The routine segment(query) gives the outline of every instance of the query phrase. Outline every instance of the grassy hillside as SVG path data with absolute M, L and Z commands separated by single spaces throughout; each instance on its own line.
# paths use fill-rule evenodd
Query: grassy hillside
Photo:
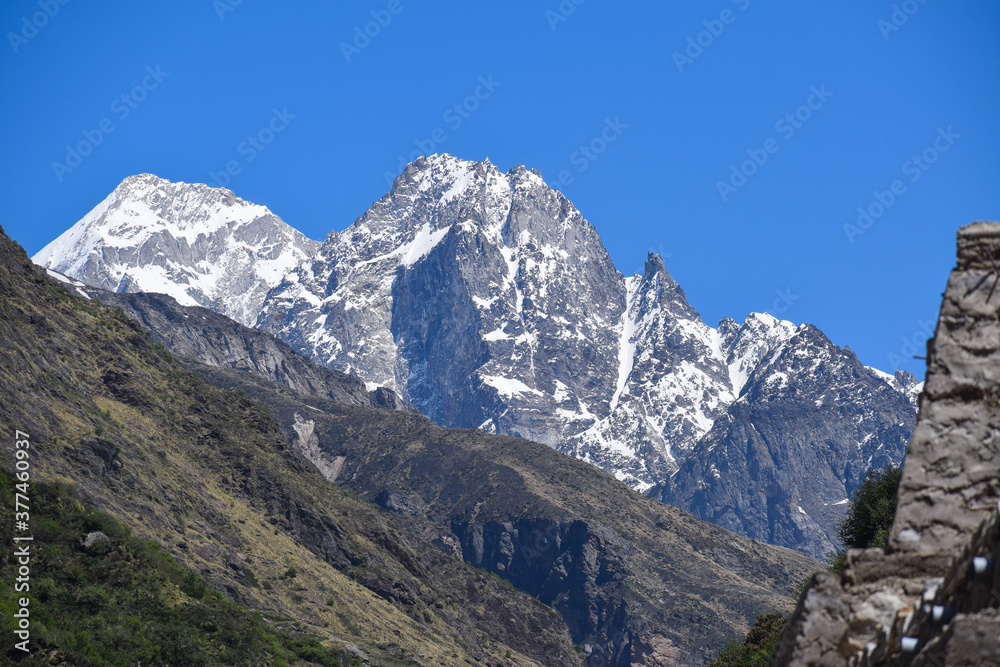
M 29 608 L 31 624 L 28 654 L 9 644 L 5 649 L 7 659 L 18 664 L 47 664 L 131 665 L 141 664 L 206 665 L 361 665 L 359 657 L 325 647 L 312 635 L 294 632 L 292 619 L 261 615 L 231 602 L 192 571 L 182 567 L 154 543 L 132 536 L 130 529 L 107 514 L 85 507 L 72 492 L 58 484 L 30 484 L 32 538 Z M 6 585 L 0 601 L 0 633 L 9 638 L 15 636 L 17 599 L 25 596 Z M 0 514 L 0 539 L 11 545 L 14 532 L 13 512 Z M 6 500 L 14 497 L 16 479 L 0 469 L 0 495 Z M 0 564 L 0 579 L 12 583 L 18 575 L 14 558 Z M 90 546 L 85 546 L 86 536 L 95 536 Z
M 0 432 L 26 431 L 33 443 L 32 473 L 38 481 L 62 483 L 86 503 L 128 526 L 136 538 L 153 541 L 178 564 L 195 573 L 228 600 L 269 616 L 293 618 L 295 626 L 335 649 L 355 643 L 382 665 L 463 663 L 573 665 L 581 660 L 560 617 L 550 608 L 485 573 L 449 557 L 377 507 L 329 484 L 310 463 L 288 446 L 286 437 L 265 406 L 238 394 L 216 388 L 192 374 L 130 320 L 108 308 L 70 295 L 60 284 L 36 273 L 24 251 L 0 232 Z
M 291 442 L 309 453 L 326 470 L 338 469 L 337 484 L 394 509 L 411 528 L 514 583 L 560 611 L 580 645 L 611 643 L 611 664 L 661 660 L 700 665 L 724 646 L 728 637 L 744 635 L 759 614 L 791 608 L 797 583 L 823 565 L 801 553 L 743 538 L 634 491 L 596 468 L 536 443 L 469 430 L 440 428 L 422 416 L 340 404 L 300 394 L 242 372 L 190 364 L 201 376 L 221 386 L 237 388 L 268 404 Z M 594 567 L 588 570 L 587 559 L 594 558 Z

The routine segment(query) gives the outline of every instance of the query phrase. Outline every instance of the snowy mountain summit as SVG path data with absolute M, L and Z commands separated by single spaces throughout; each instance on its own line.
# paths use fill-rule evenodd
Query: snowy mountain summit
M 548 187 L 539 173 L 518 166 L 505 173 L 489 162 L 465 162 L 446 154 L 417 159 L 403 171 L 389 192 L 343 232 L 331 234 L 313 261 L 302 264 L 268 295 L 258 324 L 321 362 L 390 387 L 441 424 L 527 437 L 587 460 L 636 488 L 727 523 L 739 532 L 822 555 L 834 545 L 834 522 L 867 466 L 900 462 L 915 415 L 903 384 L 862 365 L 850 350 L 835 346 L 815 328 L 752 313 L 742 323 L 726 318 L 714 329 L 703 321 L 657 255 L 649 254 L 643 274 L 625 277 L 616 270 L 595 229 L 561 193 Z M 710 460 L 716 431 L 727 432 L 742 401 L 784 416 L 783 434 L 742 455 L 742 466 L 772 468 L 803 465 L 811 469 L 769 481 L 772 501 L 781 505 L 760 519 L 745 510 L 760 495 L 757 488 L 726 489 L 730 505 L 718 509 L 695 491 L 715 482 L 721 468 L 690 467 L 687 462 Z M 804 440 L 798 461 L 777 462 L 784 442 Z
M 34 256 L 32 261 L 101 288 L 119 292 L 165 292 L 183 305 L 208 307 L 244 324 L 253 325 L 267 291 L 281 280 L 286 273 L 315 252 L 319 245 L 284 223 L 266 208 L 237 198 L 231 191 L 200 184 L 172 183 L 148 173 L 126 178 L 109 196 L 72 227 Z
M 75 278 L 119 290 L 144 289 L 179 294 L 227 314 L 238 303 L 234 319 L 255 324 L 321 363 L 391 389 L 443 426 L 475 428 L 533 439 L 593 463 L 630 485 L 746 535 L 823 556 L 834 544 L 836 518 L 869 466 L 900 462 L 916 416 L 908 398 L 920 390 L 912 377 L 892 376 L 864 367 L 850 350 L 833 345 L 818 329 L 752 313 L 741 322 L 726 318 L 713 328 L 703 321 L 657 255 L 649 253 L 642 275 L 625 277 L 615 268 L 594 227 L 535 171 L 519 166 L 504 173 L 488 161 L 470 163 L 445 154 L 421 158 L 407 166 L 388 192 L 345 230 L 331 233 L 320 246 L 301 237 L 265 209 L 234 200 L 228 191 L 135 177 L 35 259 Z M 253 267 L 251 279 L 241 284 L 213 265 L 212 256 Z M 238 230 L 255 227 L 268 242 L 252 245 Z M 217 222 L 234 211 L 247 212 L 230 225 Z M 219 230 L 193 236 L 194 225 Z

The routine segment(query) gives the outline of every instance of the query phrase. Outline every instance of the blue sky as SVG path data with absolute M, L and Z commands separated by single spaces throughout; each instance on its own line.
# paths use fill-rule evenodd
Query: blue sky
M 448 152 L 465 159 L 490 159 L 504 170 L 521 163 L 537 169 L 572 200 L 599 232 L 620 271 L 640 271 L 648 250 L 658 251 L 708 324 L 758 310 L 819 326 L 836 344 L 850 345 L 867 365 L 923 373 L 923 363 L 907 357 L 921 353 L 928 323 L 936 318 L 960 225 L 979 219 L 1000 219 L 1000 4 L 987 2 L 845 0 L 837 3 L 766 3 L 759 0 L 613 3 L 591 0 L 495 3 L 393 1 L 360 2 L 193 0 L 163 2 L 8 0 L 0 10 L 3 105 L 0 114 L 0 192 L 5 230 L 33 254 L 95 206 L 126 176 L 144 171 L 187 182 L 225 183 L 241 197 L 266 206 L 316 240 L 347 226 L 387 190 L 387 181 L 413 153 Z M 67 155 L 83 141 L 85 155 Z

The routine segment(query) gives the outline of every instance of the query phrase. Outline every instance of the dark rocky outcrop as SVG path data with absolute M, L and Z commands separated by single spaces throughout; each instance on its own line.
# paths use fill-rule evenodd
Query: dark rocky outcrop
M 150 293 L 117 293 L 90 287 L 87 291 L 109 307 L 122 309 L 127 315 L 140 323 L 153 340 L 168 347 L 174 354 L 210 365 L 254 373 L 300 392 L 325 397 L 338 402 L 410 411 L 415 410 L 405 403 L 392 391 L 383 387 L 367 388 L 364 382 L 354 376 L 317 365 L 296 353 L 283 342 L 264 332 L 241 325 L 227 317 L 207 308 L 182 306 L 169 295 Z
M 493 573 L 558 610 L 591 665 L 703 665 L 729 638 L 744 630 L 758 614 L 784 606 L 783 598 L 818 564 L 798 553 L 745 539 L 636 492 L 589 465 L 530 441 L 487 434 L 475 429 L 445 429 L 418 415 L 343 404 L 299 394 L 249 374 L 191 363 L 190 367 L 212 384 L 243 389 L 249 397 L 268 403 L 272 414 L 284 427 L 288 439 L 322 470 L 336 470 L 336 483 L 394 512 L 397 519 L 447 553 Z
M 572 637 L 587 638 L 608 635 L 614 648 L 606 652 L 601 648 L 606 660 L 621 655 L 628 640 L 620 614 L 623 602 L 607 592 L 621 585 L 630 574 L 627 566 L 630 544 L 612 529 L 580 520 L 561 522 L 548 519 L 522 519 L 515 522 L 455 523 L 451 528 L 460 541 L 464 557 L 477 566 L 498 573 L 518 588 L 527 592 L 559 611 L 569 627 Z
M 951 273 L 934 337 L 928 343 L 928 373 L 919 416 L 902 473 L 896 515 L 887 548 L 849 551 L 842 576 L 818 574 L 802 598 L 780 641 L 775 664 L 844 666 L 905 665 L 1000 665 L 1000 516 L 997 504 L 1000 494 L 1000 295 L 1000 223 L 980 222 L 959 230 L 957 267 Z

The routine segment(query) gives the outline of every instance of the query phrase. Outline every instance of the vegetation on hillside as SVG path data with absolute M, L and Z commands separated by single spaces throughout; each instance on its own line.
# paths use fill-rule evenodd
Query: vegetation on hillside
M 730 644 L 722 653 L 717 660 L 710 663 L 710 667 L 769 667 L 772 662 L 778 639 L 787 619 L 782 613 L 769 613 L 758 617 L 754 625 L 744 639 Z
M 843 549 L 829 554 L 828 561 L 831 572 L 838 574 L 842 571 L 847 548 L 885 547 L 896 510 L 896 494 L 901 474 L 901 468 L 891 466 L 880 470 L 869 470 L 850 502 L 846 515 L 838 524 L 838 534 L 843 544 Z M 785 615 L 778 613 L 770 613 L 758 617 L 756 623 L 742 640 L 732 642 L 714 662 L 710 663 L 710 667 L 766 667 L 772 664 L 778 640 L 787 620 Z
M 0 430 L 12 435 L 17 428 L 31 434 L 33 480 L 63 484 L 90 505 L 129 527 L 141 544 L 125 548 L 134 560 L 161 557 L 141 547 L 146 539 L 231 601 L 338 646 L 356 645 L 377 665 L 462 664 L 469 660 L 498 661 L 509 652 L 519 664 L 577 665 L 581 661 L 561 617 L 539 601 L 463 564 L 404 527 L 395 517 L 332 486 L 311 463 L 295 452 L 265 406 L 200 380 L 121 312 L 73 296 L 63 285 L 36 271 L 24 251 L 0 231 Z M 133 636 L 132 614 L 122 612 L 99 625 Z M 115 585 L 115 589 L 141 591 L 145 584 L 129 581 Z M 189 664 L 182 657 L 141 664 Z M 109 664 L 83 656 L 76 664 Z M 262 664 L 252 656 L 242 664 Z
M 154 543 L 133 537 L 129 529 L 109 515 L 86 507 L 70 491 L 55 484 L 30 484 L 32 541 L 30 592 L 21 594 L 6 586 L 0 601 L 0 633 L 14 638 L 19 597 L 29 597 L 30 654 L 8 645 L 5 657 L 19 664 L 132 665 L 141 664 L 208 665 L 342 665 L 341 657 L 314 637 L 275 629 L 259 614 L 227 601 L 218 590 L 210 587 L 197 574 L 178 565 Z M 14 481 L 8 473 L 0 469 L 0 495 L 7 504 L 14 496 Z M 11 557 L 0 566 L 0 578 L 6 582 L 15 581 L 17 564 Z M 0 533 L 8 544 L 13 533 L 12 512 L 3 513 Z M 84 537 L 97 531 L 107 536 L 84 547 Z
M 842 571 L 847 549 L 881 547 L 886 545 L 896 509 L 897 490 L 901 476 L 901 468 L 891 466 L 879 470 L 873 469 L 869 470 L 850 503 L 846 516 L 838 524 L 838 533 L 844 548 L 827 556 L 831 571 L 838 574 Z

